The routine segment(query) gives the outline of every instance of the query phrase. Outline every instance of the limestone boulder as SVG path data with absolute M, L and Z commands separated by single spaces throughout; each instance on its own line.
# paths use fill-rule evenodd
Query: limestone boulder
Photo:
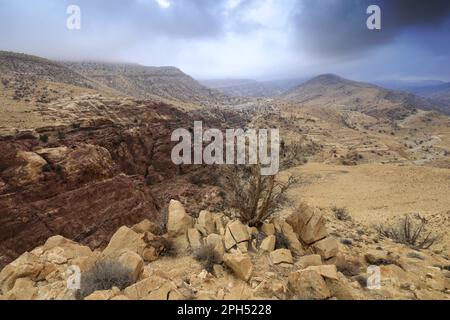
M 192 228 L 193 224 L 193 219 L 186 212 L 183 205 L 179 201 L 171 200 L 169 206 L 168 213 L 168 217 L 167 228 L 169 236 L 175 238 L 181 236 L 186 235 L 188 229 Z
M 276 237 L 274 235 L 270 235 L 263 240 L 260 246 L 260 250 L 267 252 L 271 252 L 275 250 L 276 241 Z
M 202 210 L 204 211 L 201 211 L 197 220 L 197 223 L 195 227 L 201 232 L 203 236 L 207 236 L 208 235 L 216 232 L 216 223 L 215 219 L 214 214 L 208 211 Z
M 291 251 L 287 249 L 279 249 L 270 253 L 270 257 L 271 261 L 274 265 L 285 264 L 293 264 L 293 259 Z
M 318 242 L 313 245 L 315 252 L 319 254 L 323 259 L 327 260 L 337 256 L 337 255 L 339 251 L 339 246 L 338 241 L 334 239 L 329 237 Z
M 13 288 L 17 279 L 22 278 L 27 278 L 36 281 L 45 279 L 45 275 L 43 273 L 45 267 L 44 263 L 40 261 L 36 255 L 27 252 L 22 255 L 17 259 L 13 262 L 1 270 L 0 275 L 0 287 L 1 293 L 5 294 Z
M 231 254 L 224 254 L 224 261 L 225 265 L 231 269 L 236 275 L 236 276 L 242 280 L 247 281 L 251 278 L 253 271 L 253 264 L 249 256 L 244 254 L 236 253 Z
M 130 251 L 124 251 L 118 258 L 118 262 L 120 263 L 126 268 L 132 271 L 133 279 L 134 283 L 138 280 L 142 273 L 144 269 L 144 262 L 141 256 L 134 252 Z
M 298 266 L 303 269 L 307 268 L 311 266 L 318 266 L 322 265 L 322 258 L 320 255 L 317 254 L 313 255 L 308 255 L 300 257 L 297 263 Z
M 288 275 L 288 286 L 298 299 L 303 300 L 323 300 L 327 299 L 331 297 L 331 293 L 324 279 L 320 274 L 313 270 L 303 270 L 299 271 L 293 272 Z
M 198 249 L 202 247 L 203 245 L 203 240 L 202 236 L 198 230 L 199 229 L 191 228 L 189 229 L 188 230 L 188 238 L 190 246 L 193 249 Z
M 301 207 L 298 212 L 293 213 L 287 217 L 286 222 L 291 225 L 294 231 L 306 244 L 310 245 L 314 243 L 327 237 L 328 235 L 326 225 L 326 221 L 322 214 L 315 210 L 311 208 L 307 207 Z
M 319 274 L 323 277 L 329 279 L 336 280 L 340 279 L 339 278 L 336 265 L 321 265 L 317 266 L 311 266 L 305 269 L 305 271 L 313 270 Z
M 114 258 L 118 257 L 124 251 L 130 251 L 136 253 L 142 257 L 143 253 L 147 246 L 145 242 L 142 234 L 137 233 L 131 229 L 125 226 L 123 226 L 114 234 L 109 243 L 107 247 L 103 250 L 103 254 L 105 257 Z

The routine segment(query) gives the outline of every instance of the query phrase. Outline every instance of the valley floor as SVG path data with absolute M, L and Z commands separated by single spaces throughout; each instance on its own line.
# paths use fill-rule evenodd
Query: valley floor
M 371 226 L 393 220 L 406 214 L 413 214 L 418 213 L 430 220 L 431 224 L 444 236 L 443 244 L 448 253 L 450 240 L 446 231 L 450 226 L 450 169 L 437 168 L 421 166 L 406 166 L 371 164 L 352 166 L 329 165 L 318 163 L 311 163 L 291 170 L 301 175 L 303 183 L 291 191 L 290 195 L 298 204 L 304 202 L 316 207 L 327 209 L 335 206 L 339 208 L 345 207 L 354 219 L 367 226 Z

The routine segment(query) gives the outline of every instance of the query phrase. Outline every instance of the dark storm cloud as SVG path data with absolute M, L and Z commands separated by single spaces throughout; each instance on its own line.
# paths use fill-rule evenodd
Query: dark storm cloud
M 432 27 L 438 29 L 443 27 L 442 25 L 450 15 L 450 1 L 446 0 L 326 0 L 319 1 L 314 0 L 297 1 L 296 12 L 293 16 L 293 24 L 298 36 L 296 40 L 299 46 L 311 52 L 324 56 L 342 57 L 354 55 L 381 45 L 390 43 L 397 36 L 401 35 L 404 31 Z M 367 15 L 366 11 L 369 6 L 374 4 L 380 6 L 382 13 L 382 31 L 369 31 L 366 26 Z

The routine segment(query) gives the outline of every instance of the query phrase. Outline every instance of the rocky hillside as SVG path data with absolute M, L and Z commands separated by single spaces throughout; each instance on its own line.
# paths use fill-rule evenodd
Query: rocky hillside
M 59 123 L 0 137 L 0 257 L 0 267 L 49 237 L 58 234 L 81 242 L 94 248 L 104 245 L 116 228 L 147 218 L 163 223 L 160 217 L 161 209 L 169 199 L 189 195 L 193 200 L 195 206 L 206 205 L 203 200 L 208 191 L 208 185 L 200 187 L 189 183 L 191 168 L 175 166 L 171 160 L 171 151 L 174 143 L 170 141 L 171 133 L 178 127 L 190 128 L 193 124 L 192 116 L 167 105 L 148 101 L 142 102 L 127 98 L 114 98 L 97 95 L 87 95 L 63 99 L 41 106 L 38 111 L 41 117 L 48 115 L 57 119 Z M 204 118 L 202 113 L 194 118 L 201 119 L 215 127 L 221 127 L 217 120 Z
M 185 103 L 190 103 L 203 106 L 207 105 L 211 105 L 226 101 L 226 97 L 217 91 L 209 89 L 203 86 L 191 77 L 174 67 L 148 67 L 135 64 L 115 64 L 88 62 L 77 63 L 75 62 L 66 62 L 65 66 L 123 94 L 140 99 L 162 98 L 171 101 L 175 101 Z
M 92 88 L 96 86 L 94 82 L 58 63 L 39 57 L 10 52 L 0 51 L 0 74 L 3 79 L 13 78 L 17 76 L 24 78 L 28 81 L 36 80 L 67 84 L 81 87 Z
M 229 96 L 240 97 L 273 97 L 284 94 L 289 90 L 301 84 L 304 80 L 298 79 L 271 81 L 266 81 L 262 82 L 254 80 L 244 80 L 232 79 L 230 80 L 209 80 L 201 81 L 202 84 L 206 86 L 217 90 Z
M 440 103 L 440 109 L 443 113 L 450 114 L 450 83 L 445 83 L 437 86 L 427 87 L 415 88 L 414 93 L 427 98 L 431 99 Z
M 283 99 L 294 102 L 299 105 L 304 106 L 320 106 L 334 108 L 339 110 L 354 111 L 358 111 L 371 116 L 380 117 L 385 117 L 395 120 L 403 119 L 412 114 L 418 109 L 434 109 L 435 107 L 430 101 L 405 92 L 387 90 L 370 84 L 357 82 L 345 79 L 335 75 L 321 75 L 289 91 L 280 97 Z
M 123 226 L 113 235 L 105 249 L 95 251 L 60 236 L 49 238 L 44 245 L 26 253 L 0 271 L 0 299 L 15 300 L 83 299 L 88 300 L 210 300 L 287 299 L 314 300 L 385 299 L 448 299 L 449 277 L 446 261 L 430 252 L 416 252 L 379 238 L 377 246 L 366 245 L 360 250 L 353 250 L 328 233 L 325 218 L 321 212 L 305 206 L 283 219 L 277 218 L 265 222 L 260 228 L 250 228 L 220 213 L 201 211 L 196 220 L 188 215 L 180 201 L 170 201 L 166 233 L 162 233 L 158 227 L 147 219 L 130 228 Z M 368 287 L 370 275 L 369 266 L 379 268 L 382 288 L 375 289 Z M 108 276 L 108 285 L 100 281 Z

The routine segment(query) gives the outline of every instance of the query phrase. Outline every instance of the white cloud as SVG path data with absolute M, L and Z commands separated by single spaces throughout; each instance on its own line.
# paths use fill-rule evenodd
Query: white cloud
M 156 0 L 157 4 L 162 8 L 165 9 L 169 9 L 167 8 L 171 7 L 171 2 L 168 0 Z

